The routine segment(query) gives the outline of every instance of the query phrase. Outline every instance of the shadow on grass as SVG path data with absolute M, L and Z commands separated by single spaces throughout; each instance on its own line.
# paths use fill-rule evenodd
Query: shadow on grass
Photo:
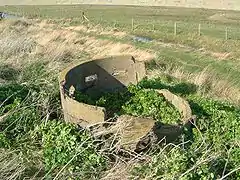
M 173 81 L 172 77 L 168 76 L 167 75 L 164 79 L 160 78 L 152 79 L 146 79 L 142 80 L 139 84 L 140 87 L 148 89 L 167 89 L 173 93 L 175 93 L 181 95 L 181 96 L 188 95 L 196 93 L 197 89 L 197 86 L 193 84 L 185 82 L 177 83 L 173 82 Z
M 196 121 L 194 120 L 189 120 L 189 123 L 188 123 L 183 126 L 177 126 L 169 124 L 163 124 L 160 122 L 158 122 L 156 127 L 155 132 L 160 138 L 161 140 L 164 136 L 166 139 L 166 143 L 183 144 L 184 148 L 187 148 L 191 146 L 191 145 L 194 141 L 193 130 L 194 126 L 192 123 Z M 153 79 L 148 79 L 146 78 L 142 80 L 139 84 L 140 88 L 153 89 L 166 89 L 172 92 L 173 93 L 183 97 L 187 97 L 190 95 L 195 94 L 197 90 L 197 86 L 193 84 L 185 82 L 180 82 L 180 83 L 174 78 L 170 76 L 161 76 L 161 77 Z M 196 110 L 201 108 L 198 104 L 194 104 L 193 109 L 194 107 L 194 115 Z M 203 111 L 202 109 L 201 112 Z M 189 143 L 184 143 L 187 142 Z
M 17 80 L 18 75 L 19 77 L 20 71 L 16 69 L 9 65 L 1 65 L 0 68 L 1 69 L 0 72 L 0 79 L 2 79 L 8 81 L 13 81 Z

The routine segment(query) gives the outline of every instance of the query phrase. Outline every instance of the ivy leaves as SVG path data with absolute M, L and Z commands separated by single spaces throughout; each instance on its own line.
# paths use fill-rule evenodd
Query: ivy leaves
M 75 98 L 77 101 L 89 104 L 98 106 L 105 107 L 108 113 L 108 115 L 113 116 L 116 112 L 118 115 L 123 114 L 127 114 L 135 116 L 149 117 L 153 118 L 157 121 L 168 124 L 176 124 L 180 123 L 181 118 L 180 114 L 174 106 L 167 101 L 164 97 L 153 90 L 147 90 L 137 85 L 130 85 L 127 90 L 120 91 L 109 93 L 105 93 L 101 96 L 95 99 L 92 98 L 88 95 L 77 92 Z
M 91 138 L 90 134 L 87 133 L 87 131 L 79 131 L 74 125 L 64 123 L 60 121 L 54 121 L 50 121 L 46 124 L 42 124 L 37 131 L 42 138 L 43 153 L 46 171 L 54 169 L 58 169 L 68 164 L 67 168 L 69 172 L 74 172 L 78 171 L 87 172 L 90 174 L 95 174 L 89 171 L 90 169 L 96 171 L 100 170 L 105 167 L 105 159 L 100 155 L 99 155 L 95 149 L 94 144 Z

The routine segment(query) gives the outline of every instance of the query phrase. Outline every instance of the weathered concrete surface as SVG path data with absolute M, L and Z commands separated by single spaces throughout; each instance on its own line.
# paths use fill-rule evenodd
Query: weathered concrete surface
M 115 128 L 115 133 L 113 134 L 118 134 L 119 138 L 119 146 L 129 150 L 142 150 L 148 146 L 148 144 L 152 141 L 150 140 L 155 141 L 155 139 L 153 140 L 149 137 L 147 137 L 154 127 L 156 122 L 152 119 L 151 118 L 147 118 L 135 117 L 127 115 L 123 115 L 119 117 L 115 126 L 113 129 Z
M 74 64 L 63 70 L 60 74 L 59 80 L 60 84 L 61 100 L 64 113 L 64 117 L 66 121 L 78 124 L 83 127 L 89 126 L 97 124 L 102 123 L 106 120 L 106 112 L 105 108 L 101 107 L 94 106 L 82 103 L 75 101 L 71 96 L 75 93 L 72 91 L 78 91 L 87 94 L 91 95 L 95 95 L 99 93 L 109 91 L 113 91 L 117 89 L 123 89 L 131 83 L 136 84 L 146 75 L 145 66 L 143 62 L 137 62 L 130 54 L 125 56 L 117 56 L 89 61 L 82 62 L 78 64 Z
M 175 106 L 176 110 L 177 108 L 178 110 L 182 115 L 182 120 L 184 123 L 188 121 L 192 116 L 192 112 L 189 104 L 186 100 L 172 93 L 168 90 L 164 89 L 160 90 L 156 90 L 158 93 L 163 95 L 167 101 L 168 101 L 174 106 Z
M 236 10 L 240 10 L 240 1 L 238 0 L 0 0 L 0 5 L 12 4 L 15 5 L 39 5 L 60 4 L 95 4 L 116 5 L 130 5 L 149 6 L 173 6 L 180 7 L 199 8 L 220 9 Z
M 76 90 L 86 94 L 95 95 L 98 93 L 109 91 L 114 91 L 117 89 L 123 89 L 130 84 L 137 84 L 146 74 L 144 62 L 138 62 L 131 56 L 127 55 L 125 56 L 117 56 L 90 61 L 82 62 L 78 64 L 73 64 L 61 72 L 59 79 L 60 84 L 61 100 L 64 113 L 64 117 L 66 121 L 80 125 L 82 127 L 87 127 L 106 123 L 105 122 L 107 117 L 105 108 L 90 105 L 75 101 L 72 96 Z M 100 132 L 97 132 L 97 136 L 109 134 L 114 134 L 119 140 L 119 147 L 130 150 L 141 151 L 148 147 L 153 143 L 156 143 L 165 138 L 167 142 L 171 142 L 177 139 L 183 132 L 183 128 L 187 127 L 191 124 L 190 122 L 193 118 L 191 109 L 188 102 L 182 98 L 174 94 L 167 90 L 163 89 L 164 90 L 155 90 L 160 95 L 164 96 L 166 100 L 173 104 L 182 115 L 182 123 L 178 124 L 165 124 L 158 122 L 151 118 L 147 118 L 135 117 L 127 115 L 123 115 L 118 118 L 115 124 L 107 128 L 102 127 Z

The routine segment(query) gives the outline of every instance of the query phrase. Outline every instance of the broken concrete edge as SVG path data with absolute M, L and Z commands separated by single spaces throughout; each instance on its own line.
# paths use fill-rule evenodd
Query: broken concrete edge
M 183 98 L 172 93 L 168 90 L 166 89 L 162 89 L 160 90 L 156 90 L 158 93 L 163 95 L 166 99 L 168 101 L 181 113 L 183 117 L 182 121 L 185 123 L 189 121 L 188 120 L 192 117 L 192 111 L 189 104 L 187 100 L 183 99 Z
M 93 61 L 99 61 L 105 59 L 109 59 L 115 57 L 128 57 L 128 58 L 133 60 L 135 63 L 136 61 L 132 55 L 119 55 L 117 56 L 113 56 L 101 57 L 91 60 L 84 60 L 80 62 L 71 63 L 71 64 L 66 67 L 66 68 L 61 71 L 59 77 L 59 81 L 60 83 L 64 81 L 65 79 L 65 77 L 69 71 L 75 67 L 88 62 Z
M 120 144 L 125 148 L 132 147 L 129 149 L 135 149 L 140 140 L 146 136 L 151 130 L 154 126 L 156 121 L 151 118 L 144 118 L 127 115 L 122 115 L 117 119 L 117 123 L 115 127 L 115 128 L 118 132 L 119 135 L 120 133 Z
M 65 79 L 67 74 L 74 68 L 83 64 L 90 62 L 89 60 L 85 60 L 87 61 L 82 61 L 77 63 L 73 63 L 71 64 L 66 68 L 60 72 L 59 79 L 60 92 L 61 96 L 61 101 L 64 114 L 64 117 L 65 121 L 74 123 L 79 125 L 85 128 L 95 124 L 104 123 L 107 117 L 106 114 L 106 109 L 103 107 L 96 106 L 83 103 L 79 102 L 75 100 L 68 94 L 69 90 L 65 88 L 66 79 Z M 136 77 L 135 77 L 137 81 L 142 79 L 146 76 L 146 71 L 144 63 L 136 61 L 133 56 L 129 55 L 121 55 L 117 56 L 111 56 L 103 58 L 98 58 L 91 61 L 101 61 L 105 59 L 118 58 L 129 59 L 133 61 L 135 65 L 134 66 L 134 67 L 136 71 Z M 141 70 L 140 71 L 145 73 L 138 73 L 137 69 L 136 68 Z
M 76 63 L 71 64 L 66 68 L 60 72 L 59 78 L 59 82 L 61 98 L 61 102 L 64 114 L 64 118 L 66 122 L 68 122 L 76 124 L 80 124 L 84 128 L 88 127 L 88 122 L 85 122 L 85 119 L 89 119 L 87 116 L 87 118 L 84 116 L 94 115 L 98 115 L 92 119 L 94 121 L 99 120 L 96 122 L 104 122 L 106 118 L 106 109 L 102 107 L 94 106 L 79 102 L 70 97 L 66 91 L 69 91 L 64 88 L 65 80 L 65 78 L 69 71 L 75 67 L 88 62 L 90 62 L 87 60 Z M 86 114 L 80 112 L 82 111 L 87 113 L 84 113 Z M 78 110 L 82 109 L 79 112 Z M 88 111 L 91 110 L 91 112 Z
M 182 124 L 165 124 L 159 123 L 155 120 L 151 118 L 146 118 L 136 117 L 125 115 L 120 116 L 117 121 L 116 125 L 112 127 L 111 132 L 115 132 L 115 134 L 120 134 L 120 143 L 119 141 L 120 146 L 124 148 L 124 149 L 140 151 L 148 147 L 150 143 L 155 144 L 164 140 L 166 142 L 173 142 L 183 133 L 185 129 L 189 130 L 196 121 L 196 116 L 193 116 L 189 103 L 184 99 L 172 93 L 168 90 L 164 89 L 160 90 L 156 89 L 144 89 L 147 91 L 153 90 L 160 94 L 162 94 L 166 100 L 174 106 L 182 115 Z M 139 127 L 138 124 L 142 124 Z
M 153 145 L 169 143 L 173 143 L 185 130 L 189 131 L 192 127 L 197 116 L 192 116 L 185 124 L 181 125 L 175 125 L 163 124 L 156 121 L 150 118 L 136 117 L 128 115 L 121 115 L 115 124 L 107 129 L 102 135 L 113 134 L 118 141 L 118 145 L 119 149 L 124 149 L 126 150 L 140 152 L 145 149 Z
M 143 133 L 136 138 L 131 137 L 131 136 L 131 132 L 130 135 L 126 135 L 129 131 L 122 130 L 122 134 L 125 134 L 122 136 L 120 136 L 119 146 L 127 150 L 140 152 L 145 149 L 150 147 L 153 145 L 170 143 L 174 143 L 185 131 L 191 131 L 191 130 L 194 125 L 196 120 L 196 116 L 192 116 L 185 124 L 181 125 L 172 125 L 160 124 L 152 119 L 152 124 L 150 119 L 145 119 L 147 123 L 149 123 L 152 125 L 149 125 L 148 130 L 149 131 L 145 130 L 145 135 L 143 135 Z M 133 132 L 132 133 L 137 133 L 136 129 L 133 128 Z M 141 132 L 141 129 L 137 129 L 140 130 Z
M 85 128 L 89 126 L 89 122 L 85 120 L 91 120 L 92 124 L 96 124 L 100 122 L 104 122 L 106 118 L 106 112 L 105 108 L 81 103 L 71 98 L 66 95 L 64 96 L 62 92 L 61 93 L 62 105 L 64 114 L 64 118 L 66 122 L 68 122 L 81 125 L 84 129 Z
M 192 111 L 188 102 L 188 101 L 183 98 L 179 96 L 174 94 L 168 90 L 166 89 L 146 89 L 144 90 L 148 91 L 152 90 L 155 91 L 159 94 L 162 94 L 166 100 L 174 106 L 179 112 L 182 116 L 182 121 L 184 124 L 188 122 L 188 120 L 192 118 Z
M 89 71 L 92 71 L 92 66 L 88 67 L 88 69 L 82 65 L 89 62 L 102 60 L 95 64 L 104 68 L 111 77 L 115 75 L 115 70 L 112 72 L 112 68 L 116 69 L 126 67 L 122 65 L 121 60 L 127 60 L 132 62 L 133 64 L 130 69 L 126 69 L 131 73 L 128 73 L 123 76 L 119 76 L 113 77 L 118 80 L 122 80 L 122 84 L 126 85 L 133 82 L 135 84 L 144 77 L 145 67 L 142 63 L 137 63 L 133 57 L 129 55 L 110 57 L 88 61 L 82 61 L 78 63 L 73 63 L 62 71 L 59 76 L 60 92 L 65 121 L 79 125 L 85 129 L 94 125 L 104 124 L 106 121 L 106 108 L 95 106 L 79 102 L 72 98 L 69 92 L 72 86 L 82 82 L 72 82 L 66 86 L 67 76 L 71 70 L 77 67 L 83 67 L 77 73 L 73 73 L 71 78 L 82 78 L 77 75 L 83 71 L 88 72 L 87 74 L 83 72 L 83 77 L 89 77 Z M 104 129 L 105 135 L 113 133 L 119 137 L 119 145 L 125 149 L 132 150 L 141 149 L 150 142 L 156 142 L 161 138 L 167 137 L 168 140 L 175 140 L 183 131 L 184 127 L 189 126 L 190 122 L 189 120 L 192 116 L 191 109 L 187 101 L 165 89 L 161 90 L 149 89 L 145 90 L 154 90 L 165 97 L 167 101 L 168 101 L 179 110 L 183 117 L 183 124 L 173 125 L 166 125 L 157 123 L 153 118 L 144 118 L 125 115 L 118 117 L 117 122 L 112 126 L 110 128 Z M 106 59 L 110 62 L 100 62 Z M 116 64 L 112 61 L 116 60 Z M 104 66 L 105 63 L 108 66 Z M 96 73 L 101 73 L 97 71 Z M 101 78 L 106 76 L 101 76 Z M 102 88 L 106 87 L 100 86 Z

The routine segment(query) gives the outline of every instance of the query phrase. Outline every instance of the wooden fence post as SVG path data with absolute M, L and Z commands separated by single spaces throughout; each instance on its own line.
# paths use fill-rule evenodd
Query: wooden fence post
M 153 31 L 155 31 L 155 24 L 153 24 Z
M 82 12 L 82 21 L 84 21 L 84 12 Z
M 177 33 L 177 22 L 175 22 L 174 25 L 174 34 L 176 37 Z
M 198 35 L 201 36 L 201 24 L 199 24 L 198 29 Z
M 89 20 L 86 16 L 84 12 L 82 12 L 82 17 L 83 23 L 85 21 L 89 22 Z
M 114 24 L 114 28 L 118 27 L 117 26 L 117 21 L 115 20 Z
M 103 20 L 103 16 L 101 12 L 100 17 L 100 22 L 101 24 Z
M 226 26 L 225 31 L 225 40 L 228 40 L 228 28 Z
M 134 19 L 132 17 L 132 31 L 134 31 Z

